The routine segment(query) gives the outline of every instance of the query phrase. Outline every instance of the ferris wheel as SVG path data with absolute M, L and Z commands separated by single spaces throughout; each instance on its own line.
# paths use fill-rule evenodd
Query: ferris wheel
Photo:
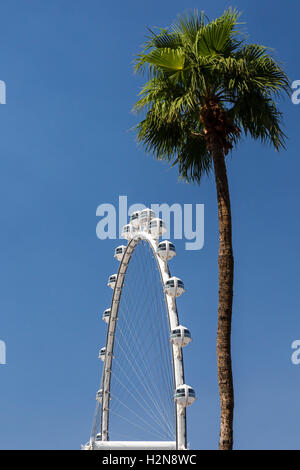
M 176 254 L 174 244 L 167 240 L 158 241 L 166 231 L 165 223 L 149 208 L 131 214 L 129 224 L 125 225 L 121 237 L 127 240 L 127 245 L 118 246 L 115 250 L 114 257 L 119 263 L 118 272 L 108 277 L 108 286 L 113 289 L 111 306 L 104 311 L 102 318 L 107 325 L 106 344 L 99 351 L 98 357 L 103 364 L 99 389 L 96 394 L 96 407 L 90 439 L 88 443 L 81 447 L 85 450 L 138 449 L 183 450 L 187 448 L 186 416 L 186 408 L 196 400 L 195 390 L 185 383 L 182 349 L 192 341 L 190 330 L 179 323 L 176 299 L 185 292 L 183 281 L 177 277 L 171 276 L 168 263 Z

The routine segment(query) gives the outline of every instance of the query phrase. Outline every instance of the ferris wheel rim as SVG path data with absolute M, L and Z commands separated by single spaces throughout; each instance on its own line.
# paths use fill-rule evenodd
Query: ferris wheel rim
M 113 361 L 114 342 L 121 297 L 128 266 L 134 251 L 141 241 L 147 241 L 151 248 L 160 274 L 160 280 L 164 294 L 164 300 L 166 307 L 168 318 L 169 329 L 171 334 L 172 329 L 180 324 L 177 309 L 176 298 L 169 298 L 165 290 L 165 281 L 171 278 L 168 260 L 163 260 L 159 257 L 157 252 L 158 240 L 145 231 L 138 231 L 128 241 L 128 243 L 121 259 L 113 291 L 106 340 L 106 351 L 102 377 L 102 394 L 103 394 L 101 406 L 101 437 L 102 441 L 109 441 L 108 433 L 109 425 L 111 373 Z M 181 449 L 186 449 L 186 409 L 179 409 L 178 403 L 174 402 L 175 409 L 176 429 L 176 448 Z M 184 384 L 184 368 L 182 351 L 176 355 L 176 348 L 172 343 L 172 365 L 174 384 L 175 390 L 179 386 Z

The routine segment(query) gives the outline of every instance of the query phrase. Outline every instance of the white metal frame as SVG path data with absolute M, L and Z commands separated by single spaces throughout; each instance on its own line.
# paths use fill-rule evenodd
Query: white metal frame
M 108 325 L 106 344 L 106 355 L 104 363 L 102 388 L 103 390 L 103 395 L 101 413 L 101 433 L 102 441 L 96 443 L 92 443 L 93 448 L 110 448 L 109 439 L 108 431 L 109 425 L 110 389 L 112 364 L 113 358 L 114 340 L 120 300 L 124 281 L 128 265 L 130 261 L 133 251 L 141 240 L 147 241 L 151 247 L 159 269 L 163 290 L 166 281 L 170 278 L 170 273 L 167 261 L 161 259 L 156 252 L 158 241 L 145 231 L 138 231 L 129 241 L 119 266 L 117 278 L 113 293 L 110 317 Z M 186 435 L 186 410 L 174 402 L 176 414 L 176 442 L 165 443 L 161 442 L 156 442 L 156 448 L 163 448 L 183 450 L 187 448 Z M 175 390 L 184 383 L 184 372 L 182 350 L 172 344 L 174 383 Z M 168 315 L 170 332 L 179 325 L 176 299 L 165 293 L 165 298 Z M 136 445 L 141 445 L 145 448 L 153 448 L 153 442 L 144 442 L 139 444 L 136 442 L 132 442 L 132 449 L 137 448 Z M 130 448 L 130 442 L 124 442 L 124 447 Z
M 93 446 L 93 450 L 146 450 L 176 450 L 176 441 L 95 441 Z

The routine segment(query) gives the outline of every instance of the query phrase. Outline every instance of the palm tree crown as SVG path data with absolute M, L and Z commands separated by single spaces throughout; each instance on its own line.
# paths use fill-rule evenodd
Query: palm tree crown
M 276 150 L 284 146 L 284 134 L 281 128 L 281 114 L 273 100 L 283 91 L 290 93 L 288 77 L 280 66 L 270 55 L 270 50 L 261 45 L 247 44 L 245 36 L 237 29 L 239 15 L 236 10 L 229 9 L 216 20 L 209 22 L 204 14 L 196 11 L 189 15 L 180 16 L 170 31 L 163 29 L 157 34 L 152 33 L 146 42 L 143 52 L 137 56 L 135 71 L 148 71 L 149 80 L 142 89 L 134 110 L 147 110 L 146 117 L 138 125 L 138 141 L 142 143 L 160 159 L 166 159 L 178 165 L 180 176 L 188 180 L 200 181 L 202 175 L 212 169 L 211 150 L 211 132 L 226 154 L 236 144 L 243 134 L 273 145 Z

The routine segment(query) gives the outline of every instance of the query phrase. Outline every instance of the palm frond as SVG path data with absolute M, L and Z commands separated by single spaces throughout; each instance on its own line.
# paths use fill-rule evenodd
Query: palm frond
M 267 98 L 257 91 L 256 93 L 246 94 L 238 99 L 235 104 L 229 112 L 230 116 L 234 119 L 237 125 L 243 129 L 245 135 L 250 134 L 255 140 L 259 140 L 263 143 L 270 144 L 277 150 L 281 148 L 285 148 L 285 135 L 281 128 L 282 122 L 282 114 L 276 106 L 273 100 Z
M 175 32 L 168 32 L 168 30 L 164 28 L 160 30 L 159 34 L 156 34 L 148 28 L 151 34 L 148 41 L 146 46 L 147 50 L 153 47 L 158 49 L 160 48 L 164 48 L 175 49 L 182 46 L 182 39 L 180 35 Z
M 235 50 L 242 44 L 243 40 L 237 40 L 237 36 L 242 34 L 236 29 L 237 21 L 240 15 L 236 10 L 229 9 L 219 18 L 211 22 L 199 29 L 197 36 L 197 53 L 201 56 L 220 54 L 227 56 Z
M 180 178 L 189 182 L 195 182 L 199 183 L 204 175 L 209 175 L 212 169 L 212 159 L 210 153 L 207 151 L 206 142 L 203 135 L 190 133 L 186 135 L 186 139 L 178 152 L 177 157 L 173 162 L 172 166 L 178 165 L 179 175 Z
M 202 11 L 199 12 L 196 8 L 192 13 L 185 13 L 178 16 L 177 21 L 173 24 L 172 29 L 173 32 L 178 35 L 184 40 L 189 40 L 190 42 L 194 42 L 197 36 L 199 30 L 203 28 L 207 19 L 206 14 Z

